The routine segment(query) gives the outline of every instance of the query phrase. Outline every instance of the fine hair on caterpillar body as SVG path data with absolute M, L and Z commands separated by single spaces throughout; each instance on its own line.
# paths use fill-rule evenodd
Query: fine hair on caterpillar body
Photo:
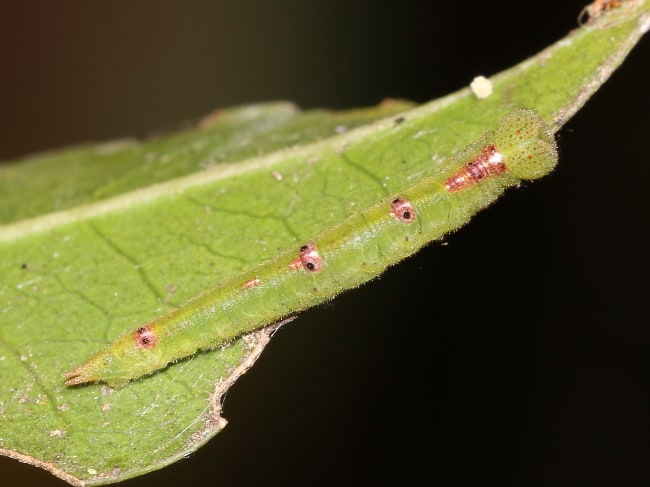
M 112 387 L 121 387 L 130 381 L 158 371 L 173 362 L 201 351 L 217 348 L 247 333 L 287 318 L 308 307 L 321 303 L 346 290 L 359 286 L 432 241 L 437 240 L 466 223 L 476 212 L 492 203 L 506 188 L 518 185 L 522 179 L 535 179 L 550 173 L 557 163 L 557 149 L 550 126 L 534 111 L 522 107 L 505 115 L 495 130 L 486 132 L 481 138 L 450 157 L 445 165 L 447 172 L 427 177 L 352 214 L 335 226 L 257 266 L 227 280 L 168 314 L 128 331 L 84 362 L 63 375 L 66 384 L 71 386 L 92 382 L 105 382 Z

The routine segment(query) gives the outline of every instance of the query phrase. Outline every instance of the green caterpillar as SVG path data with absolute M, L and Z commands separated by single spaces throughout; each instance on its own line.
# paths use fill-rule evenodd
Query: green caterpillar
M 360 285 L 430 242 L 461 226 L 477 211 L 493 202 L 507 187 L 548 174 L 557 164 L 557 149 L 550 126 L 531 109 L 518 109 L 504 116 L 495 132 L 486 132 L 481 139 L 451 157 L 449 167 L 456 168 L 453 174 L 425 178 L 395 195 L 383 199 L 374 205 L 349 217 L 338 225 L 302 245 L 227 281 L 169 314 L 126 333 L 82 364 L 63 375 L 68 386 L 92 382 L 105 382 L 116 388 L 124 386 L 128 381 L 150 374 L 198 351 L 216 348 L 241 335 L 288 317 L 300 310 L 320 303 L 343 291 Z

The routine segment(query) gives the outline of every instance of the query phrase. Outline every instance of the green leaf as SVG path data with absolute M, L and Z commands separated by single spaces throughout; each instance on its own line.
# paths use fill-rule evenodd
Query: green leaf
M 572 34 L 531 59 L 492 78 L 494 95 L 479 101 L 467 89 L 411 110 L 401 102 L 345 113 L 301 112 L 284 103 L 230 109 L 205 121 L 200 128 L 142 143 L 122 142 L 40 155 L 1 169 L 2 219 L 0 246 L 2 272 L 0 334 L 0 439 L 3 453 L 38 465 L 73 483 L 106 484 L 157 469 L 194 450 L 218 432 L 226 422 L 219 416 L 222 392 L 256 359 L 272 329 L 265 329 L 218 351 L 200 354 L 117 391 L 100 385 L 78 388 L 64 387 L 60 375 L 124 331 L 168 312 L 221 281 L 312 237 L 357 211 L 431 173 L 433 165 L 473 141 L 515 106 L 530 106 L 560 128 L 612 72 L 647 29 L 650 9 L 647 2 L 627 4 Z

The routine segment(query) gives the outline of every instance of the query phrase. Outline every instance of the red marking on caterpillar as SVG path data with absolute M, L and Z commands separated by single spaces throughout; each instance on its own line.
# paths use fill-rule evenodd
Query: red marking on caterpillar
M 317 272 L 323 267 L 323 261 L 314 242 L 309 242 L 301 247 L 300 250 L 299 257 L 293 260 L 289 265 L 292 270 L 304 269 L 310 272 Z
M 248 289 L 255 287 L 261 283 L 260 279 L 258 278 L 254 278 L 246 281 L 244 285 L 245 288 Z
M 135 343 L 138 348 L 143 349 L 151 349 L 155 348 L 158 342 L 159 338 L 154 332 L 155 322 L 147 325 L 140 327 L 134 332 L 133 338 Z
M 398 197 L 393 200 L 391 204 L 391 215 L 403 222 L 408 224 L 412 223 L 415 219 L 416 214 L 415 209 L 409 201 L 403 198 Z
M 506 171 L 506 167 L 503 161 L 503 156 L 492 143 L 482 149 L 482 151 L 473 159 L 469 162 L 457 173 L 448 178 L 445 182 L 445 188 L 450 192 L 456 192 L 478 183 L 484 178 L 499 174 Z

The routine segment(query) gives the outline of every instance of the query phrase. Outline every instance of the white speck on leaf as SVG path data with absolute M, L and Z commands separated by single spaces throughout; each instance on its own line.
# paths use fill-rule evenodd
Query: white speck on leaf
M 493 90 L 492 84 L 490 80 L 483 76 L 476 76 L 470 84 L 470 87 L 475 96 L 479 99 L 483 99 L 488 97 L 492 94 Z

